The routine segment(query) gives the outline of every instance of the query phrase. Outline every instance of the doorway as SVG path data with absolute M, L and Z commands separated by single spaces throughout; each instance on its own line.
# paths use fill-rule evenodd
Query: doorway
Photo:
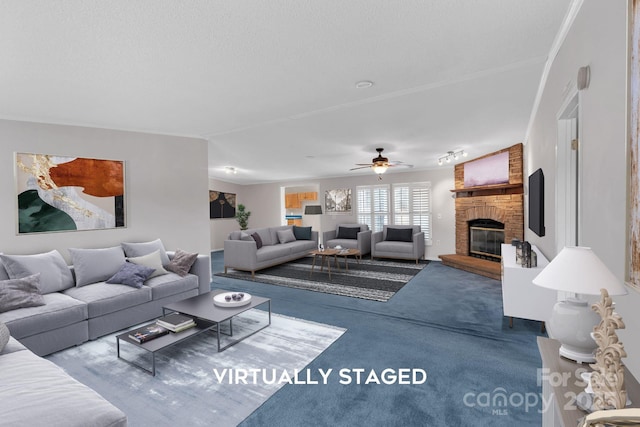
M 557 253 L 565 246 L 578 246 L 580 242 L 580 170 L 579 166 L 580 162 L 579 115 L 579 96 L 577 90 L 568 100 L 558 116 L 558 134 L 556 148 L 556 244 Z

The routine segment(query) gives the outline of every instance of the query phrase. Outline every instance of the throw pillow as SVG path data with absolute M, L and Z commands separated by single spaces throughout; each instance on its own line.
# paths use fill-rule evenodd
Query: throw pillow
M 179 275 L 184 277 L 188 274 L 191 267 L 195 262 L 198 256 L 198 253 L 189 253 L 184 251 L 178 248 L 173 258 L 167 266 L 166 269 Z
M 39 286 L 40 278 L 40 272 L 36 274 L 17 279 L 11 279 L 0 281 L 0 312 L 4 312 L 20 308 L 40 306 L 45 304 L 44 299 L 40 292 Z
M 123 249 L 119 246 L 115 247 L 96 249 L 85 249 L 69 248 L 74 268 L 76 280 L 76 286 L 79 287 L 93 283 L 102 282 L 115 274 L 125 261 Z
M 4 280 L 9 279 L 9 277 L 5 269 L 1 259 L 0 260 L 0 280 Z M 2 255 L 1 251 L 0 254 L 1 255 Z
M 170 260 L 169 259 L 161 239 L 157 239 L 149 242 L 137 243 L 121 243 L 125 253 L 126 257 L 138 257 L 146 255 L 157 250 L 160 254 L 163 266 L 168 264 Z
M 257 249 L 259 249 L 263 246 L 261 237 L 260 236 L 258 233 L 255 233 L 251 234 L 251 236 L 256 243 Z
M 150 277 L 154 270 L 155 269 L 129 262 L 125 262 L 117 273 L 107 280 L 106 283 L 113 284 L 122 284 L 137 288 L 141 288 L 145 280 Z
M 253 241 L 253 240 L 250 234 L 246 233 L 243 231 L 241 232 L 240 233 L 240 239 L 238 240 L 247 241 Z
M 296 240 L 311 240 L 312 234 L 312 228 L 311 226 L 305 227 L 295 226 L 294 224 L 293 228 L 293 232 Z
M 40 280 L 40 290 L 42 294 L 46 294 L 59 291 L 70 288 L 74 286 L 74 280 L 71 271 L 60 253 L 56 249 L 46 253 L 30 255 L 10 255 L 2 254 L 0 256 L 10 279 L 16 279 L 23 278 L 37 273 L 41 273 Z
M 337 239 L 357 239 L 357 236 L 360 231 L 360 227 L 343 227 L 339 226 L 338 228 Z
M 10 332 L 7 326 L 2 322 L 0 322 L 0 351 L 1 353 L 8 342 L 10 337 Z
M 292 229 L 286 229 L 284 230 L 277 230 L 277 234 L 280 244 L 284 244 L 290 242 L 296 241 L 296 238 Z
M 150 268 L 154 270 L 148 278 L 154 277 L 169 273 L 163 267 L 163 263 L 161 259 L 160 251 L 155 251 L 143 256 L 135 257 L 128 258 L 128 261 L 135 264 L 144 266 Z
M 413 230 L 412 228 L 396 228 L 388 227 L 386 236 L 385 241 L 393 241 L 412 242 Z

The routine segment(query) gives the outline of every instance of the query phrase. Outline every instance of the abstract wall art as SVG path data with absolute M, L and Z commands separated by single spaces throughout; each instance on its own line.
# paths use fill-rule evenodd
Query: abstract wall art
M 325 212 L 329 214 L 334 213 L 350 213 L 352 208 L 351 207 L 351 188 L 341 189 L 327 190 L 325 193 Z
M 123 161 L 58 156 L 46 154 L 16 153 L 15 160 L 18 213 L 18 234 L 46 232 L 107 229 L 125 227 L 125 208 L 124 193 L 125 185 Z
M 464 164 L 464 187 L 469 188 L 479 186 L 509 183 L 509 152 L 505 151 L 497 154 L 481 158 L 477 160 L 471 161 Z
M 236 214 L 236 194 L 209 190 L 210 217 L 211 219 L 234 218 Z

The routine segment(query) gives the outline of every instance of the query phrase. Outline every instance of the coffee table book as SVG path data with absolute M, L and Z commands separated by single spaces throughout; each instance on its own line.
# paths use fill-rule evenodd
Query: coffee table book
M 139 328 L 129 332 L 129 337 L 139 343 L 143 343 L 162 336 L 169 334 L 169 330 L 159 325 L 155 324 L 151 324 Z
M 177 313 L 173 313 L 157 319 L 156 323 L 161 326 L 173 332 L 179 332 L 189 328 L 195 326 L 195 322 L 193 318 L 188 316 Z

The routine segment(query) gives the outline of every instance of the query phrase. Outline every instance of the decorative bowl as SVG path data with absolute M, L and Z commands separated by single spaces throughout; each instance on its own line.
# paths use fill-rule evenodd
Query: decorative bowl
M 213 296 L 214 305 L 221 307 L 236 307 L 243 306 L 250 303 L 251 299 L 251 295 L 247 293 L 237 292 L 225 292 Z M 227 297 L 230 299 L 227 302 Z

